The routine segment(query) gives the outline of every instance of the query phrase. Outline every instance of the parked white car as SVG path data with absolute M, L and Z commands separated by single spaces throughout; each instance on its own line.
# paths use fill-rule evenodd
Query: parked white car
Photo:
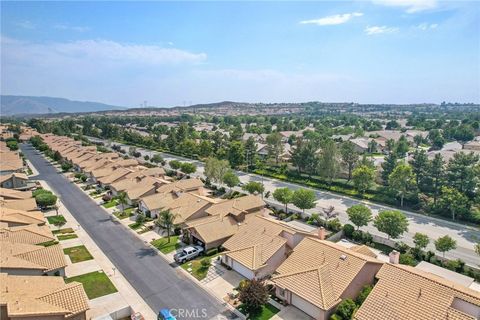
M 204 250 L 203 247 L 199 246 L 188 246 L 177 252 L 174 256 L 174 260 L 179 263 L 181 264 L 194 258 L 201 254 Z

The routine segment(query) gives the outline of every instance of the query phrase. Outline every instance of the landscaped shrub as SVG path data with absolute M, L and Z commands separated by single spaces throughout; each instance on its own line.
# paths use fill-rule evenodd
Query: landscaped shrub
M 206 251 L 206 255 L 209 256 L 210 256 L 214 255 L 218 253 L 218 248 L 211 248 L 213 249 L 208 249 L 210 250 Z
M 211 263 L 211 258 L 207 257 L 206 257 L 201 260 L 201 265 L 203 269 L 206 269 L 210 267 Z
M 355 230 L 352 234 L 352 239 L 357 242 L 362 242 L 363 238 L 363 232 L 359 230 Z
M 417 261 L 414 258 L 412 254 L 408 253 L 401 253 L 400 256 L 399 260 L 400 264 L 408 265 L 412 266 L 416 266 L 417 265 Z
M 352 235 L 355 230 L 354 226 L 350 224 L 345 224 L 343 227 L 343 229 L 344 233 L 347 238 L 352 238 Z
M 68 162 L 64 162 L 61 166 L 62 171 L 65 172 L 69 171 L 73 166 L 69 163 Z
M 112 196 L 108 194 L 106 194 L 102 196 L 102 199 L 104 202 L 108 202 L 112 200 Z
M 342 225 L 338 218 L 334 218 L 334 219 L 327 221 L 327 229 L 332 230 L 330 231 L 336 232 L 340 231 L 342 229 Z

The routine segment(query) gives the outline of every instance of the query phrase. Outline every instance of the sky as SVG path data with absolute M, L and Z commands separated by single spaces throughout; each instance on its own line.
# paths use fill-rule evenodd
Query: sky
M 142 2 L 111 1 L 1 2 L 1 72 L 0 93 L 11 95 L 52 96 L 85 101 L 96 101 L 120 106 L 135 107 L 143 105 L 164 107 L 223 101 L 260 102 L 303 102 L 308 101 L 378 103 L 401 103 L 480 102 L 480 2 L 424 0 L 350 1 L 292 1 Z

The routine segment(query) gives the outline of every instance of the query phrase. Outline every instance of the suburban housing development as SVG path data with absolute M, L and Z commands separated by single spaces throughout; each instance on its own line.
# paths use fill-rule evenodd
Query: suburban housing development
M 146 302 L 142 291 L 132 282 L 132 292 L 138 291 L 141 306 L 126 302 L 127 307 L 98 305 L 110 303 L 105 299 L 116 291 L 113 274 L 106 275 L 107 284 L 92 282 L 75 266 L 96 258 L 78 241 L 81 225 L 65 228 L 69 203 L 67 198 L 60 200 L 48 185 L 50 178 L 44 180 L 31 161 L 44 160 L 64 182 L 75 187 L 71 192 L 86 195 L 86 201 L 96 204 L 95 210 L 120 224 L 122 233 L 140 240 L 169 263 L 166 267 L 178 269 L 196 286 L 204 287 L 215 301 L 226 303 L 229 317 L 252 318 L 261 315 L 290 319 L 480 319 L 480 289 L 477 266 L 445 258 L 440 239 L 435 241 L 435 248 L 440 254 L 426 250 L 430 238 L 414 234 L 414 246 L 394 242 L 407 230 L 395 231 L 397 225 L 406 223 L 403 218 L 396 220 L 397 211 L 380 210 L 375 221 L 384 214 L 391 215 L 395 225 L 378 229 L 389 236 L 383 237 L 361 231 L 372 219 L 370 209 L 363 205 L 353 205 L 347 211 L 349 219 L 356 227 L 346 223 L 342 226 L 334 209 L 327 207 L 319 214 L 304 211 L 315 208 L 315 194 L 301 187 L 292 192 L 283 187 L 266 191 L 263 180 L 243 183 L 237 178 L 241 173 L 207 158 L 204 164 L 190 164 L 188 158 L 154 161 L 156 153 L 140 153 L 134 147 L 127 153 L 124 145 L 102 144 L 78 136 L 43 133 L 24 125 L 4 125 L 0 145 L 2 154 L 0 199 L 1 299 L 2 318 L 49 319 L 99 319 L 104 316 L 120 320 L 116 313 L 148 318 L 164 307 Z M 390 142 L 424 135 L 419 131 L 387 131 L 375 133 Z M 456 151 L 463 154 L 475 149 L 475 139 Z M 257 155 L 275 163 L 275 153 L 262 153 L 260 148 Z M 89 212 L 72 211 L 77 220 L 88 219 Z M 368 152 L 360 147 L 363 142 L 345 138 L 356 146 L 355 152 Z M 279 143 L 283 144 L 295 134 L 290 131 L 282 134 Z M 262 137 L 245 133 L 241 139 L 264 141 Z M 284 163 L 295 151 L 289 150 L 278 154 Z M 290 200 L 283 201 L 277 190 L 293 193 Z M 112 293 L 98 293 L 99 287 L 113 286 Z M 259 309 L 244 309 L 248 303 L 260 303 Z M 129 264 L 141 263 L 141 256 L 137 255 Z M 302 138 L 307 130 L 297 132 L 297 138 Z M 386 145 L 381 138 L 376 138 L 378 145 Z

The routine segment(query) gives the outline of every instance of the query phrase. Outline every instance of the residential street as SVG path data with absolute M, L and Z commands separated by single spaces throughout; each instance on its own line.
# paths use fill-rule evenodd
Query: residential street
M 426 233 L 430 238 L 430 243 L 428 249 L 435 251 L 434 240 L 447 234 L 457 241 L 457 248 L 445 254 L 447 258 L 461 259 L 469 265 L 477 267 L 480 263 L 480 258 L 476 254 L 473 247 L 476 242 L 480 240 L 480 229 L 449 221 L 427 216 L 404 210 L 400 210 L 407 216 L 409 223 L 409 230 L 399 240 L 413 246 L 413 235 L 417 232 Z M 381 210 L 390 209 L 392 208 L 383 205 L 373 204 L 360 200 L 315 189 L 311 189 L 316 192 L 317 199 L 318 199 L 316 208 L 310 210 L 306 210 L 307 213 L 323 213 L 322 209 L 331 206 L 335 206 L 335 211 L 339 213 L 338 217 L 343 224 L 349 220 L 346 211 L 350 206 L 361 203 L 368 205 L 372 209 L 374 216 Z M 292 189 L 303 188 L 307 188 L 295 184 L 243 172 L 237 170 L 237 174 L 242 182 L 246 183 L 250 181 L 260 181 L 264 183 L 265 187 L 265 191 L 273 192 L 276 188 L 284 187 L 288 187 Z M 195 176 L 203 176 L 204 163 L 200 161 L 197 161 L 165 153 L 160 153 L 167 162 L 174 159 L 195 163 L 198 169 Z M 370 225 L 361 229 L 384 237 L 387 235 L 380 233 L 370 222 Z M 152 155 L 158 153 L 140 148 L 135 148 L 143 155 Z M 105 140 L 88 137 L 92 141 L 108 142 Z M 128 151 L 129 146 L 114 142 Z M 266 201 L 274 203 L 277 202 L 271 197 Z
M 38 171 L 39 175 L 32 178 L 46 180 L 81 226 L 91 237 L 153 310 L 157 311 L 163 308 L 185 309 L 191 312 L 196 312 L 199 318 L 212 318 L 223 313 L 230 316 L 230 311 L 211 295 L 177 269 L 172 268 L 164 259 L 121 224 L 115 221 L 99 206 L 62 175 L 34 149 L 29 145 L 22 144 L 21 148 L 22 152 Z M 204 309 L 207 315 L 202 317 Z

